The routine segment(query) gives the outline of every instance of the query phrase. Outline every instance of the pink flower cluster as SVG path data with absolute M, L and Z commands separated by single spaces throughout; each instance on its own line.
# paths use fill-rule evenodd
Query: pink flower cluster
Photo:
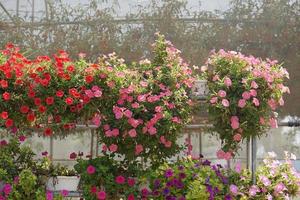
M 240 177 L 240 181 L 236 183 L 238 185 L 230 185 L 230 193 L 234 196 L 238 198 L 247 199 L 265 199 L 269 200 L 282 199 L 291 199 L 291 197 L 298 195 L 300 191 L 300 175 L 295 169 L 292 164 L 291 159 L 296 159 L 296 157 L 292 154 L 285 152 L 286 156 L 286 160 L 282 162 L 275 160 L 276 154 L 272 152 L 269 152 L 267 158 L 263 160 L 263 164 L 258 167 L 256 174 L 256 184 L 254 185 L 249 184 L 250 175 L 249 178 L 246 174 L 249 172 L 238 170 L 236 172 Z
M 268 127 L 277 128 L 277 121 L 274 112 L 280 106 L 284 106 L 283 93 L 289 93 L 289 88 L 283 85 L 285 78 L 290 78 L 285 68 L 278 64 L 277 61 L 272 61 L 268 59 L 264 60 L 250 56 L 246 56 L 237 52 L 220 50 L 219 52 L 213 53 L 208 60 L 207 71 L 204 72 L 204 77 L 208 80 L 208 84 L 210 92 L 209 97 L 209 110 L 215 129 L 219 134 L 224 143 L 223 150 L 218 152 L 218 157 L 228 159 L 231 157 L 222 152 L 233 152 L 239 147 L 238 143 L 251 136 L 258 136 L 264 133 Z

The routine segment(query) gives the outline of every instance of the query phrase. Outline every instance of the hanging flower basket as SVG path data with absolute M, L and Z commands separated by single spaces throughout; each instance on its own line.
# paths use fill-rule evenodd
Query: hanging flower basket
M 207 85 L 207 80 L 195 80 L 194 85 L 192 89 L 192 93 L 195 98 L 200 99 L 205 99 L 207 96 L 209 92 Z
M 284 106 L 283 93 L 289 93 L 289 88 L 284 85 L 284 80 L 289 77 L 287 71 L 276 61 L 259 59 L 252 56 L 248 57 L 236 52 L 220 50 L 218 53 L 212 53 L 207 62 L 207 71 L 202 75 L 207 79 L 208 83 L 209 93 L 207 98 L 209 106 L 208 110 L 211 122 L 214 126 L 213 130 L 219 135 L 223 145 L 221 150 L 217 153 L 219 158 L 229 159 L 232 157 L 242 141 L 251 137 L 259 137 L 265 133 L 269 127 L 277 128 L 277 121 L 274 112 L 278 106 Z

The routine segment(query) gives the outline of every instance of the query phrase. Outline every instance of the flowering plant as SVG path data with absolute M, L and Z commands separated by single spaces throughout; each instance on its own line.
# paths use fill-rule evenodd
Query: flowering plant
M 151 194 L 154 199 L 178 199 L 182 200 L 189 199 L 224 199 L 224 196 L 226 196 L 226 186 L 225 186 L 228 182 L 223 169 L 221 165 L 213 165 L 207 160 L 191 159 L 193 158 L 189 157 L 172 164 L 167 164 L 163 165 L 158 169 L 151 174 L 150 187 L 152 191 Z
M 127 66 L 124 61 L 113 54 L 101 57 L 97 63 L 90 63 L 85 60 L 82 53 L 77 61 L 73 61 L 64 50 L 60 52 L 52 58 L 45 56 L 40 56 L 32 60 L 28 59 L 20 53 L 18 48 L 9 44 L 5 50 L 0 51 L 0 125 L 15 133 L 28 127 L 41 129 L 45 136 L 58 135 L 59 131 L 66 132 L 75 128 L 77 123 L 88 124 L 93 124 L 98 127 L 97 131 L 104 151 L 108 154 L 117 154 L 124 155 L 124 160 L 129 163 L 136 162 L 138 157 L 153 166 L 157 165 L 165 159 L 172 156 L 181 149 L 176 142 L 181 129 L 190 120 L 191 106 L 191 101 L 188 95 L 194 79 L 188 66 L 180 56 L 180 52 L 169 42 L 165 40 L 160 34 L 154 46 L 154 61 L 144 60 Z
M 220 51 L 211 55 L 207 62 L 207 66 L 202 68 L 204 69 L 204 76 L 208 82 L 209 93 L 208 97 L 209 107 L 209 115 L 214 126 L 213 130 L 218 133 L 223 143 L 223 148 L 217 154 L 219 158 L 230 159 L 234 151 L 239 147 L 239 143 L 245 139 L 249 139 L 252 135 L 254 137 L 263 135 L 268 127 L 277 127 L 276 116 L 273 111 L 279 106 L 284 106 L 283 93 L 289 92 L 289 88 L 284 85 L 284 79 L 289 77 L 287 72 L 276 60 L 272 61 L 268 59 L 266 61 L 250 56 L 248 57 L 236 52 L 220 50 Z
M 76 171 L 80 174 L 80 185 L 83 191 L 83 197 L 87 200 L 95 200 L 114 199 L 118 199 L 125 196 L 129 200 L 134 200 L 139 192 L 138 181 L 137 177 L 140 176 L 137 173 L 141 167 L 142 166 L 127 166 L 127 168 L 122 168 L 119 162 L 115 160 L 109 156 L 103 156 L 92 159 L 87 160 L 79 159 L 75 167 Z
M 300 191 L 300 175 L 295 169 L 292 164 L 291 158 L 295 160 L 295 155 L 286 153 L 286 160 L 281 162 L 277 160 L 275 160 L 276 154 L 272 152 L 264 159 L 263 164 L 259 166 L 255 176 L 256 178 L 256 184 L 252 185 L 250 172 L 247 170 L 242 170 L 238 169 L 237 171 L 231 173 L 229 177 L 230 184 L 230 193 L 234 199 L 248 199 L 252 200 L 257 199 L 278 200 L 285 199 L 289 199 L 298 195 Z

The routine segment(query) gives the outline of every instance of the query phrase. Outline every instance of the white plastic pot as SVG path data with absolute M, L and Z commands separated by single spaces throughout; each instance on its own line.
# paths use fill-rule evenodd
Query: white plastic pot
M 46 185 L 46 189 L 50 191 L 59 191 L 63 190 L 72 191 L 77 191 L 79 183 L 80 177 L 76 176 L 56 176 L 58 177 L 53 177 L 49 178 Z
M 207 81 L 205 80 L 196 80 L 194 84 L 194 87 L 192 88 L 193 96 L 197 97 L 198 98 L 205 98 L 207 95 L 209 91 L 208 92 Z

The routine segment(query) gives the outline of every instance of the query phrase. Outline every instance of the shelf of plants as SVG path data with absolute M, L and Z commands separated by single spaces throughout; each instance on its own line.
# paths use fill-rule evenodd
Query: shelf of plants
M 236 52 L 223 50 L 211 53 L 204 67 L 192 69 L 180 56 L 180 51 L 162 36 L 158 34 L 153 49 L 153 60 L 146 59 L 132 63 L 127 63 L 115 54 L 100 57 L 97 63 L 91 63 L 86 60 L 84 54 L 80 54 L 78 59 L 72 60 L 65 51 L 59 51 L 54 57 L 40 56 L 34 59 L 28 59 L 11 43 L 0 54 L 0 125 L 7 130 L 6 136 L 10 139 L 1 141 L 0 150 L 0 200 L 60 200 L 66 198 L 79 189 L 83 198 L 87 200 L 142 199 L 228 199 L 282 199 L 298 195 L 300 177 L 291 164 L 295 156 L 286 152 L 285 162 L 277 162 L 272 152 L 251 176 L 251 171 L 237 166 L 232 169 L 213 164 L 201 157 L 197 158 L 187 156 L 174 162 L 169 162 L 169 158 L 185 150 L 185 146 L 176 143 L 186 125 L 191 121 L 193 111 L 200 105 L 190 97 L 195 80 L 205 80 L 208 88 L 207 97 L 209 120 L 212 125 L 210 129 L 222 139 L 222 149 L 215 153 L 219 159 L 231 160 L 240 146 L 241 142 L 262 136 L 270 127 L 274 128 L 278 126 L 274 111 L 284 104 L 283 94 L 290 91 L 283 83 L 288 76 L 287 71 L 275 61 L 248 57 Z M 100 157 L 85 159 L 82 152 L 74 152 L 69 155 L 76 163 L 73 169 L 54 164 L 45 152 L 43 159 L 35 160 L 33 150 L 20 144 L 34 131 L 45 137 L 64 137 L 79 129 L 86 129 L 78 123 L 93 127 L 99 143 L 102 147 Z

